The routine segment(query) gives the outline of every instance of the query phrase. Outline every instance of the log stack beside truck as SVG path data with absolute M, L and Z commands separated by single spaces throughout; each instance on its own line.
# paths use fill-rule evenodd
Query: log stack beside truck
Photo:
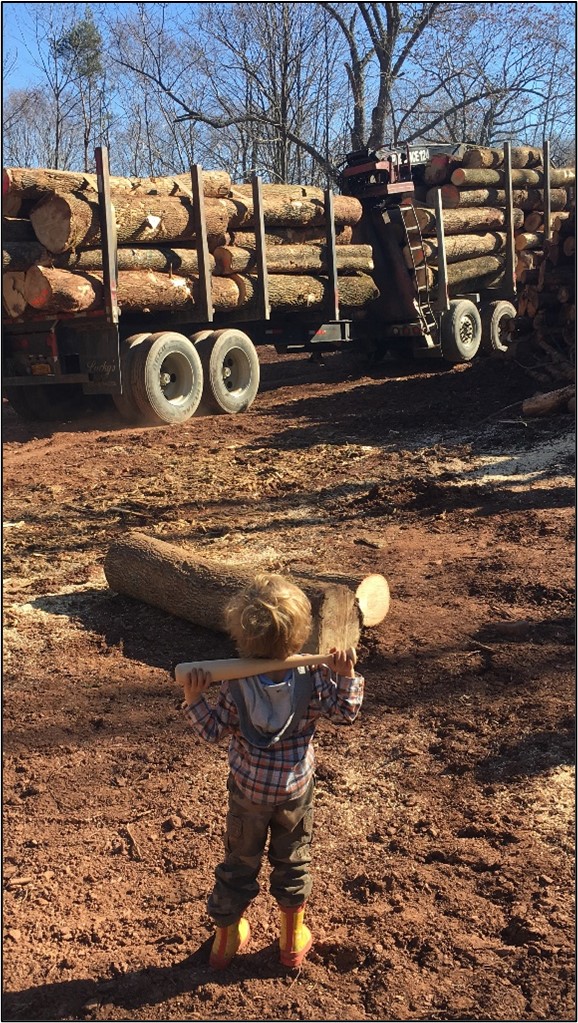
M 110 394 L 126 421 L 154 424 L 179 423 L 196 414 L 241 412 L 251 406 L 259 387 L 258 345 L 274 345 L 277 351 L 324 350 L 354 343 L 379 356 L 390 351 L 443 358 L 451 362 L 469 361 L 481 349 L 502 350 L 513 328 L 521 252 L 541 244 L 540 225 L 567 204 L 574 184 L 573 169 L 552 169 L 539 152 L 504 148 L 503 152 L 447 145 L 429 149 L 350 154 L 341 179 L 341 194 L 304 185 L 234 184 L 227 173 L 192 167 L 191 174 L 139 180 L 110 176 L 106 149 L 96 150 L 97 175 L 45 170 L 5 169 L 3 173 L 3 388 L 15 410 L 27 418 L 53 419 L 71 415 L 84 394 Z M 533 230 L 524 231 L 526 216 L 537 211 Z M 534 163 L 524 174 L 523 159 Z

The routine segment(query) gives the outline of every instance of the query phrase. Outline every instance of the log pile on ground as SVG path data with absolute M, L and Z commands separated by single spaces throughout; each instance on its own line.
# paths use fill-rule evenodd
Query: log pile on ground
M 57 312 L 78 313 L 98 309 L 103 304 L 101 240 L 95 175 L 60 171 L 12 168 L 3 171 L 3 306 L 9 318 Z M 193 321 L 202 319 L 194 205 L 189 174 L 169 177 L 138 179 L 111 177 L 111 193 L 116 223 L 118 251 L 118 300 L 121 313 L 181 310 Z M 264 185 L 262 189 L 270 304 L 273 312 L 322 308 L 333 297 L 327 274 L 324 192 L 309 186 Z M 203 176 L 205 225 L 207 233 L 214 311 L 230 319 L 246 318 L 258 312 L 257 260 L 254 211 L 251 185 L 234 185 L 225 171 L 204 171 Z M 346 316 L 379 295 L 371 274 L 373 267 L 371 246 L 352 244 L 353 227 L 361 218 L 361 205 L 355 198 L 335 195 L 334 210 L 340 301 Z
M 444 216 L 449 293 L 454 295 L 467 291 L 483 291 L 499 288 L 504 281 L 506 229 L 504 165 L 504 151 L 497 149 L 469 147 L 459 155 L 434 154 L 424 169 L 424 184 L 429 187 L 422 200 L 413 200 L 417 221 L 424 240 L 421 252 L 414 237 L 410 236 L 413 253 L 405 246 L 404 257 L 409 268 L 427 263 L 432 272 L 428 276 L 428 283 L 435 287 L 437 276 L 434 203 L 436 190 L 440 189 Z M 544 174 L 542 150 L 527 146 L 512 148 L 512 174 L 517 281 L 524 283 L 533 281 L 533 273 L 539 266 L 544 250 Z M 572 199 L 575 182 L 575 168 L 550 168 L 550 205 L 554 215 L 559 212 L 564 216 Z
M 519 295 L 517 324 L 519 336 L 516 346 L 516 357 L 533 379 L 543 387 L 554 388 L 562 393 L 575 382 L 576 334 L 575 283 L 576 277 L 575 246 L 575 210 L 553 215 L 551 238 L 544 243 L 544 255 L 532 283 L 525 285 Z

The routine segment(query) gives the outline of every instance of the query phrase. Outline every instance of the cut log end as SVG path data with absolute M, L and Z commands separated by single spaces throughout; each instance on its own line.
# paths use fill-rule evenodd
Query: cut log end
M 388 583 L 384 576 L 377 574 L 370 574 L 361 581 L 356 591 L 356 597 L 361 613 L 364 627 L 370 627 L 380 624 L 388 614 L 390 605 L 390 591 Z

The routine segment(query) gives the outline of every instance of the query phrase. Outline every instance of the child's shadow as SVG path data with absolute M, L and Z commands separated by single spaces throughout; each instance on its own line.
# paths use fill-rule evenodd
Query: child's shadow
M 286 976 L 287 970 L 279 963 L 277 940 L 264 948 L 238 955 L 226 970 L 216 971 L 210 969 L 208 963 L 212 938 L 208 938 L 194 953 L 168 967 L 151 966 L 106 980 L 74 979 L 35 986 L 19 991 L 5 993 L 2 1002 L 2 1019 L 6 1021 L 58 1021 L 64 1018 L 84 1018 L 88 1010 L 103 1006 L 117 1006 L 127 1010 L 167 1002 L 176 997 L 188 993 L 194 996 L 197 990 L 209 984 L 227 987 L 249 977 L 271 978 Z M 204 1002 L 203 991 L 199 991 L 199 1002 Z

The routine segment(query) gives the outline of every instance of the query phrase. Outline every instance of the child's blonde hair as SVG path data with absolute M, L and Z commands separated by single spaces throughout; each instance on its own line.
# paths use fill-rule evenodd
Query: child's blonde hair
M 312 623 L 311 603 L 305 593 L 288 579 L 280 574 L 259 574 L 253 582 L 229 601 L 225 609 L 225 624 L 228 632 L 235 642 L 241 656 L 269 657 L 282 659 L 294 653 L 300 652 L 311 631 Z

